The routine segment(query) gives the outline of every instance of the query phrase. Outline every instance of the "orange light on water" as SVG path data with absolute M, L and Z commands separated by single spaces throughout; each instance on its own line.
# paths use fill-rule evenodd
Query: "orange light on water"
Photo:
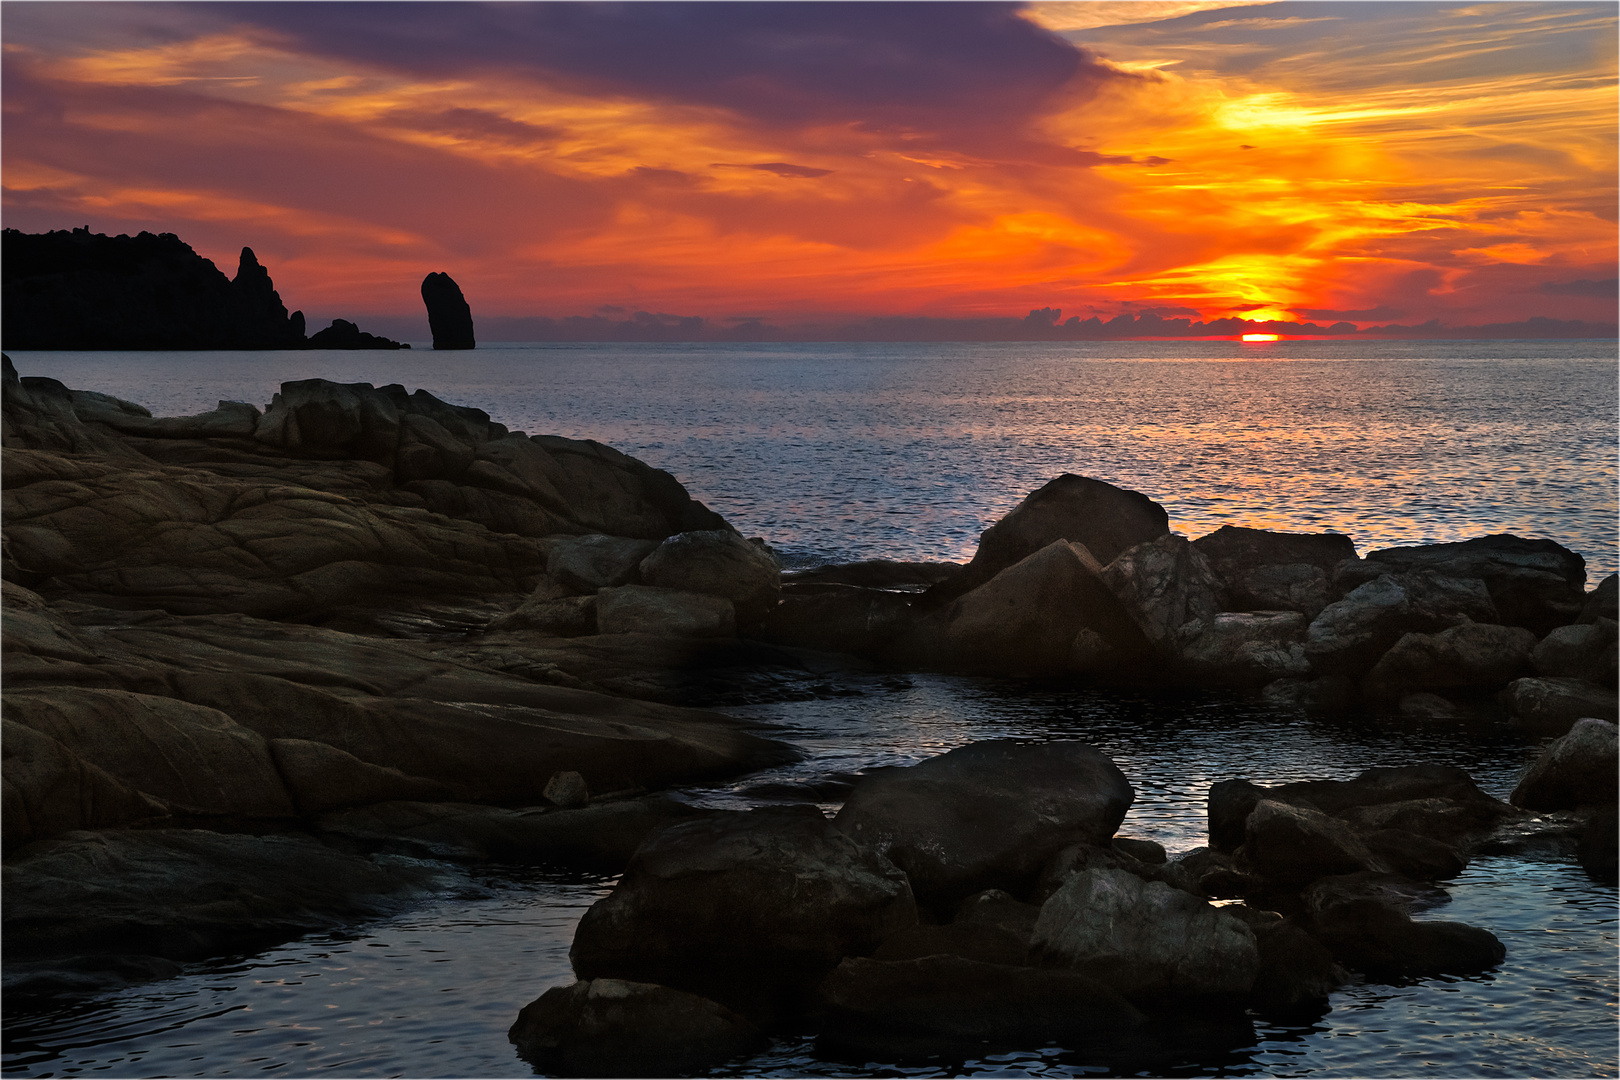
M 1241 340 L 1245 342 L 1252 342 L 1275 341 L 1279 340 L 1280 336 L 1276 334 L 1253 333 L 1241 335 Z

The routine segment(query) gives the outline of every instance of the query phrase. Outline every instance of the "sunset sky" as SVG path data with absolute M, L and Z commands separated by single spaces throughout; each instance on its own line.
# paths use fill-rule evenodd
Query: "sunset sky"
M 1616 311 L 1616 5 L 1612 3 L 1105 3 L 411 4 L 4 3 L 3 221 L 22 230 L 173 231 L 231 274 L 241 245 L 252 245 L 288 304 L 321 319 L 420 317 L 419 282 L 430 269 L 450 272 L 481 316 L 625 316 L 636 311 L 800 324 L 883 316 L 1016 317 L 1046 306 L 1080 318 L 1146 311 L 1173 316 L 1470 325 L 1547 317 L 1613 323 Z

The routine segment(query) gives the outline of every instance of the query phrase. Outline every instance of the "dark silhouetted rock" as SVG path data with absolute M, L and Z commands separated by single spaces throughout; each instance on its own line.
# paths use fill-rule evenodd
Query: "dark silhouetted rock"
M 651 981 L 705 995 L 752 1016 L 793 1002 L 847 956 L 868 954 L 885 939 L 917 921 L 907 877 L 875 849 L 838 832 L 815 808 L 783 808 L 715 816 L 674 825 L 653 836 L 637 851 L 612 894 L 594 904 L 581 921 L 569 956 L 581 979 L 607 977 Z
M 1543 678 L 1521 678 L 1510 684 L 1499 696 L 1503 706 L 1524 726 L 1541 733 L 1563 734 L 1579 719 L 1590 717 L 1620 722 L 1620 698 L 1612 685 L 1607 687 L 1582 679 L 1570 677 Z
M 1167 657 L 1175 654 L 1177 630 L 1192 620 L 1212 620 L 1219 609 L 1219 584 L 1206 559 L 1180 534 L 1168 534 L 1127 549 L 1103 567 L 1101 577 L 1146 639 L 1159 654 Z
M 1244 843 L 1237 856 L 1271 882 L 1298 886 L 1322 877 L 1363 871 L 1390 872 L 1392 865 L 1373 852 L 1355 826 L 1316 810 L 1262 798 L 1246 818 Z
M 759 622 L 746 629 L 749 637 L 777 644 L 864 656 L 889 656 L 895 644 L 913 625 L 913 612 L 908 595 L 882 589 L 832 583 L 796 583 L 784 585 L 779 603 Z
M 1228 583 L 1237 581 L 1246 573 L 1260 568 L 1292 564 L 1309 564 L 1330 575 L 1343 560 L 1356 558 L 1355 546 L 1350 537 L 1335 533 L 1287 533 L 1227 525 L 1192 542 L 1194 547 L 1207 558 L 1217 574 Z
M 763 1036 L 753 1024 L 720 1004 L 692 994 L 652 984 L 602 978 L 551 989 L 523 1009 L 507 1034 L 520 1055 L 545 1075 L 565 1077 L 664 1077 L 698 1075 L 763 1044 Z
M 32 235 L 8 228 L 3 232 L 4 347 L 12 349 L 157 350 L 230 349 L 295 349 L 304 347 L 303 314 L 288 315 L 266 272 L 249 248 L 243 248 L 234 282 L 172 233 L 107 236 L 80 229 Z
M 1611 574 L 1605 578 L 1587 595 L 1580 614 L 1576 621 L 1582 623 L 1589 623 L 1601 618 L 1620 621 L 1620 575 Z
M 947 954 L 990 964 L 1018 966 L 1026 964 L 1030 938 L 1028 933 L 1021 934 L 1000 926 L 978 922 L 955 922 L 941 925 L 926 924 L 907 928 L 885 940 L 872 955 L 873 959 L 884 961 L 907 960 L 936 955 Z
M 1355 683 L 1346 675 L 1326 675 L 1314 679 L 1290 676 L 1286 676 L 1264 686 L 1261 691 L 1262 699 L 1271 705 L 1323 711 L 1343 710 L 1349 707 L 1355 699 Z
M 428 314 L 434 350 L 474 349 L 476 345 L 473 322 L 469 306 L 456 282 L 448 274 L 435 272 L 427 275 L 421 284 L 421 292 Z
M 598 589 L 640 582 L 639 564 L 659 546 L 657 542 L 644 539 L 589 534 L 580 536 L 558 538 L 552 542 L 548 552 L 547 575 L 560 586 L 576 593 L 593 593 Z
M 1572 677 L 1584 679 L 1612 688 L 1616 685 L 1618 628 L 1615 620 L 1597 615 L 1589 622 L 1555 628 L 1535 647 L 1531 655 L 1531 664 L 1537 674 L 1546 677 Z
M 822 1044 L 836 1052 L 894 1060 L 944 1054 L 980 1055 L 996 1047 L 1055 1041 L 1066 1046 L 1108 1032 L 1129 1031 L 1143 1024 L 1144 1015 L 1110 987 L 1079 972 L 990 964 L 952 955 L 934 955 L 899 961 L 854 958 L 843 961 L 821 986 L 820 996 L 827 1012 Z
M 1293 920 L 1282 918 L 1275 913 L 1247 908 L 1242 905 L 1229 905 L 1222 910 L 1243 920 L 1255 934 L 1259 968 L 1249 994 L 1249 1005 L 1267 1018 L 1277 1020 L 1316 1018 L 1327 1010 L 1329 993 L 1342 984 L 1344 972 L 1337 965 L 1330 950 Z
M 1513 805 L 1543 811 L 1615 804 L 1620 791 L 1617 780 L 1620 775 L 1620 752 L 1617 748 L 1617 731 L 1615 723 L 1593 718 L 1577 720 L 1566 734 L 1549 744 L 1517 784 L 1509 800 Z
M 1292 610 L 1235 613 L 1223 612 L 1187 623 L 1178 630 L 1175 643 L 1177 671 L 1191 683 L 1210 686 L 1259 687 L 1283 678 L 1300 678 L 1310 673 L 1303 646 L 1306 629 L 1306 616 Z
M 982 534 L 974 558 L 962 571 L 928 590 L 929 601 L 945 601 L 981 586 L 1002 571 L 1056 541 L 1065 540 L 1083 545 L 1100 565 L 1106 565 L 1127 549 L 1168 534 L 1168 516 L 1162 506 L 1141 494 L 1085 477 L 1065 473 L 1026 497 L 1016 508 Z
M 407 349 L 409 345 L 360 331 L 356 324 L 342 319 L 334 319 L 331 326 L 310 336 L 306 347 L 313 349 L 340 349 L 349 350 L 372 349 Z
M 883 853 L 907 874 L 919 901 L 949 911 L 963 898 L 987 888 L 999 888 L 1016 895 L 1029 892 L 1048 860 L 1064 848 L 1077 843 L 1106 847 L 1134 797 L 1134 791 L 1112 761 L 1088 744 L 1061 741 L 1032 745 L 993 741 L 969 744 L 907 768 L 885 770 L 864 776 L 847 798 L 836 822 L 839 830 Z
M 1042 906 L 1033 937 L 1033 948 L 1044 966 L 1076 970 L 1125 995 L 1192 996 L 1248 994 L 1259 968 L 1254 933 L 1240 920 L 1198 898 L 1159 882 L 1147 882 L 1123 870 L 1086 870 L 1072 876 Z
M 764 617 L 777 603 L 780 586 L 780 563 L 763 544 L 749 541 L 728 528 L 682 532 L 667 538 L 639 563 L 640 580 L 647 585 L 722 598 L 734 604 L 739 624 L 750 624 Z
M 1576 855 L 1583 868 L 1597 880 L 1614 883 L 1620 874 L 1620 816 L 1614 803 L 1597 810 L 1588 821 L 1577 842 Z
M 1586 603 L 1584 558 L 1551 540 L 1527 540 L 1508 534 L 1496 534 L 1461 542 L 1386 549 L 1367 553 L 1366 562 L 1395 571 L 1431 570 L 1446 577 L 1483 579 L 1503 623 L 1527 627 L 1539 635 L 1577 620 Z
M 1394 699 L 1407 692 L 1418 690 L 1495 690 L 1522 674 L 1527 667 L 1536 637 L 1526 628 L 1467 622 L 1433 634 L 1406 633 L 1382 656 L 1362 680 L 1362 692 L 1372 699 Z
M 729 637 L 736 633 L 736 618 L 732 602 L 723 597 L 675 589 L 640 585 L 626 585 L 600 591 L 595 599 L 597 631 L 602 634 L 640 633 L 692 637 Z
M 832 564 L 783 573 L 783 583 L 854 586 L 860 588 L 906 592 L 916 592 L 949 579 L 963 569 L 962 564 L 946 562 L 906 562 L 876 559 L 844 564 Z
M 1444 974 L 1470 974 L 1491 969 L 1503 961 L 1506 951 L 1500 940 L 1488 931 L 1457 922 L 1437 921 L 1415 921 L 1398 907 L 1371 896 L 1344 896 L 1331 888 L 1327 888 L 1306 893 L 1309 932 L 1330 949 L 1337 960 L 1379 981 Z

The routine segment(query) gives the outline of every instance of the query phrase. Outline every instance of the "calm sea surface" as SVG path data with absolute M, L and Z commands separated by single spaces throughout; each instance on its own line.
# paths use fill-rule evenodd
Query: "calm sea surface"
M 12 354 L 19 370 L 140 402 L 157 414 L 196 413 L 223 397 L 265 403 L 281 380 L 312 377 L 423 387 L 454 403 L 478 406 L 511 428 L 600 439 L 673 472 L 699 497 L 800 564 L 862 557 L 967 558 L 979 531 L 1047 478 L 1072 470 L 1144 491 L 1168 507 L 1174 527 L 1194 537 L 1225 523 L 1348 531 L 1362 549 L 1507 531 L 1556 539 L 1586 556 L 1593 581 L 1616 568 L 1616 360 L 1613 343 L 1086 344 L 1082 345 L 494 346 L 467 353 Z M 200 966 L 174 979 L 77 1002 L 6 1002 L 4 1072 L 15 1075 L 504 1077 L 530 1074 L 504 1037 L 519 1008 L 549 987 L 572 981 L 566 955 L 575 922 L 612 881 L 517 868 L 448 869 L 443 895 L 395 918 Z M 1048 1045 L 966 1061 L 843 1061 L 822 1056 L 809 1036 L 779 1038 L 766 1052 L 722 1070 L 729 1075 L 1050 1076 L 1575 1077 L 1616 1075 L 1616 889 L 1594 883 L 1568 858 L 1484 857 L 1448 885 L 1452 901 L 1424 915 L 1486 926 L 1507 944 L 1507 960 L 1486 975 L 1343 988 L 1319 1022 L 1291 1028 L 1262 1023 L 1218 1045 L 1148 1047 L 1137 1062 L 1097 1061 Z M 1222 694 L 1121 694 L 1053 684 L 915 676 L 851 678 L 847 696 L 729 709 L 768 723 L 811 756 L 769 774 L 684 793 L 705 806 L 757 805 L 761 781 L 812 781 L 877 765 L 908 763 L 979 738 L 1083 738 L 1113 756 L 1138 791 L 1121 833 L 1156 838 L 1176 853 L 1204 842 L 1203 798 L 1211 781 L 1242 775 L 1261 782 L 1348 777 L 1369 766 L 1434 762 L 1467 768 L 1488 792 L 1505 798 L 1537 744 L 1503 721 L 1419 722 L 1375 715 L 1309 716 Z

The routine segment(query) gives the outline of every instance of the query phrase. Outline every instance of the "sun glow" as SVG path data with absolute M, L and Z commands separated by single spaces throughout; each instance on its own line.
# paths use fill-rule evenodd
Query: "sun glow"
M 1267 342 L 1280 340 L 1280 336 L 1276 334 L 1255 333 L 1241 335 L 1241 340 L 1245 342 Z

